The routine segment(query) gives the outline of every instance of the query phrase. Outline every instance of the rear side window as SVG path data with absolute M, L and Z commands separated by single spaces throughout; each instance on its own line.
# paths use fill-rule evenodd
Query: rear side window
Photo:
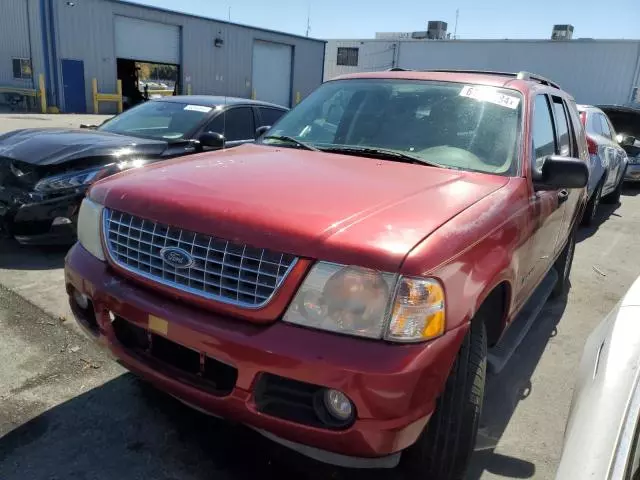
M 544 95 L 539 95 L 535 98 L 532 128 L 532 132 L 534 153 L 536 162 L 536 166 L 541 159 L 547 156 L 555 154 L 555 141 L 553 120 L 547 97 Z
M 575 101 L 571 99 L 565 102 L 565 106 L 567 113 L 567 117 L 569 121 L 570 131 L 570 135 L 572 139 L 572 152 L 571 156 L 575 158 L 581 158 L 586 152 L 586 141 L 585 132 L 581 118 L 581 115 L 578 111 Z
M 261 107 L 259 108 L 261 120 L 261 126 L 273 126 L 286 112 L 282 110 L 271 108 L 267 108 Z
M 602 135 L 610 139 L 614 138 L 613 137 L 612 133 L 608 124 L 608 122 L 606 118 L 601 114 L 597 115 L 601 128 Z
M 602 135 L 602 131 L 601 124 L 599 119 L 599 115 L 594 113 L 587 113 L 587 120 L 586 129 L 587 133 L 591 134 Z
M 558 145 L 558 153 L 563 156 L 570 156 L 571 152 L 570 142 L 571 143 L 568 126 L 568 120 L 562 99 L 553 96 L 553 103 L 556 122 Z

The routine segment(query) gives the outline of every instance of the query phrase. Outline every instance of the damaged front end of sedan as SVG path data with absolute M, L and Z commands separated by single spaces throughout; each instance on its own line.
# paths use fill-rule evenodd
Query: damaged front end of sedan
M 113 158 L 92 158 L 70 164 L 47 165 L 35 165 L 13 159 L 0 157 L 0 235 L 15 238 L 19 243 L 38 245 L 70 245 L 75 241 L 77 217 L 80 204 L 89 186 L 100 179 L 126 169 L 143 165 L 148 162 L 144 160 L 132 160 L 113 162 Z

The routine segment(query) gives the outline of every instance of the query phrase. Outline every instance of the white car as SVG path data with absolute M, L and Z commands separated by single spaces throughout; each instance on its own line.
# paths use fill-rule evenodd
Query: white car
M 590 225 L 596 216 L 597 210 L 601 200 L 607 203 L 618 203 L 620 198 L 625 173 L 628 161 L 627 154 L 618 141 L 616 132 L 609 118 L 600 108 L 583 105 L 578 105 L 580 116 L 586 132 L 589 155 L 589 164 L 590 176 L 587 190 L 589 197 L 582 219 L 583 225 Z
M 592 333 L 588 339 L 584 349 L 565 433 L 565 442 L 556 480 L 582 479 L 607 480 L 636 480 L 640 478 L 640 363 L 640 277 L 634 283 L 621 301 Z

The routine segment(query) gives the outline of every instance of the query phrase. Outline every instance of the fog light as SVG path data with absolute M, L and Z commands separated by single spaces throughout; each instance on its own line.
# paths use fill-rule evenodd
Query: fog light
M 329 389 L 324 392 L 324 400 L 325 406 L 330 414 L 335 418 L 339 420 L 347 420 L 353 415 L 353 407 L 351 402 L 345 394 L 337 390 Z
M 52 226 L 56 226 L 72 224 L 72 222 L 69 218 L 63 217 L 57 217 L 53 219 Z
M 88 308 L 89 304 L 89 297 L 82 293 L 77 290 L 74 290 L 74 294 L 73 294 L 75 302 L 76 302 L 81 309 L 85 310 Z

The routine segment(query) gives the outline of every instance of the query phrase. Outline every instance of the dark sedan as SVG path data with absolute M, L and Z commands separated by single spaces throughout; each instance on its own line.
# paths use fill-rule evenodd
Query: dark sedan
M 246 99 L 208 96 L 175 96 L 146 102 L 110 119 L 98 127 L 79 129 L 23 129 L 0 135 L 0 232 L 12 236 L 19 242 L 25 244 L 70 244 L 75 240 L 77 211 L 88 186 L 99 179 L 126 169 L 139 167 L 148 163 L 190 154 L 254 141 L 256 134 L 277 121 L 288 110 L 280 106 Z

